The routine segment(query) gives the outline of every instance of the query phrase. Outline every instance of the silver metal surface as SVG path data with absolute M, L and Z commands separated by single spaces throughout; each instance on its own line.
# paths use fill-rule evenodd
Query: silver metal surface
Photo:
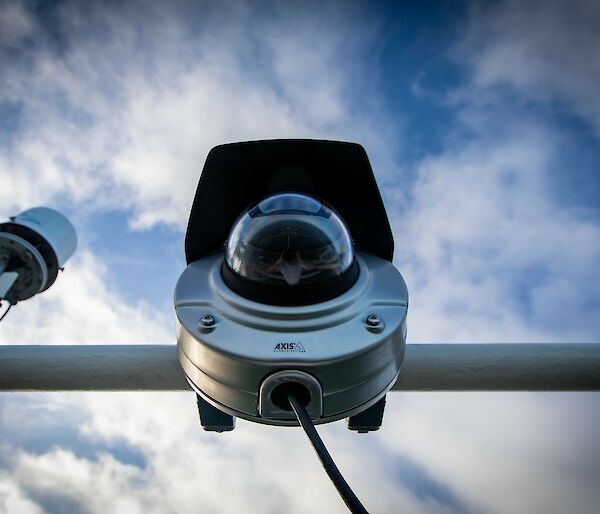
M 400 376 L 391 391 L 600 391 L 600 344 L 407 344 L 405 357 Z M 163 345 L 8 345 L 0 346 L 0 391 L 178 391 L 191 390 L 178 361 L 178 350 L 175 344 Z
M 180 278 L 175 290 L 175 304 L 178 321 L 178 341 L 181 363 L 190 382 L 207 401 L 222 410 L 239 417 L 272 424 L 290 424 L 292 421 L 261 417 L 259 410 L 259 393 L 263 380 L 272 373 L 285 370 L 297 370 L 312 374 L 319 382 L 323 392 L 323 417 L 315 422 L 324 422 L 349 416 L 366 408 L 383 396 L 396 380 L 404 354 L 408 295 L 404 281 L 392 263 L 368 254 L 356 255 L 360 269 L 359 278 L 353 287 L 338 297 L 321 303 L 293 307 L 268 305 L 248 300 L 231 291 L 223 282 L 220 272 L 223 254 L 214 254 L 189 265 Z M 370 330 L 364 321 L 376 309 L 386 320 L 385 328 Z M 204 330 L 198 326 L 207 312 L 214 313 L 217 323 L 211 330 Z

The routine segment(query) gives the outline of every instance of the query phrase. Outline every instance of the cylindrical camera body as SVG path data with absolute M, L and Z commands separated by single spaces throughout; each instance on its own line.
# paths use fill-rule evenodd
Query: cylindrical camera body
M 299 306 L 275 306 L 246 299 L 233 291 L 224 283 L 222 274 L 223 254 L 217 253 L 190 264 L 180 278 L 175 290 L 175 305 L 178 324 L 178 341 L 180 361 L 192 387 L 218 409 L 241 418 L 276 425 L 296 425 L 295 416 L 277 397 L 277 387 L 296 382 L 308 392 L 307 409 L 316 424 L 348 417 L 364 410 L 379 400 L 392 386 L 397 378 L 404 355 L 405 347 L 408 294 L 403 278 L 390 262 L 369 254 L 357 254 L 358 277 L 354 285 L 338 297 L 323 302 Z
M 25 300 L 49 288 L 55 281 L 59 271 L 76 250 L 77 240 L 75 229 L 68 219 L 60 213 L 47 207 L 35 207 L 22 212 L 4 223 L 0 224 L 0 271 L 12 276 L 11 285 L 3 296 L 12 304 Z
M 45 207 L 36 207 L 23 211 L 11 220 L 12 224 L 19 225 L 30 229 L 45 239 L 55 253 L 59 268 L 62 267 L 75 252 L 77 244 L 77 236 L 74 228 L 70 221 L 63 215 L 59 212 L 53 209 Z

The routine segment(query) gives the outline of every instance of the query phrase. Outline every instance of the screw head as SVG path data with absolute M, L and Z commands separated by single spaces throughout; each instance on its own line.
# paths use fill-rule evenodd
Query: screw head
M 214 325 L 216 321 L 214 317 L 215 316 L 213 316 L 209 314 L 204 316 L 201 320 L 201 322 L 202 326 L 206 327 L 210 327 Z
M 379 325 L 381 321 L 379 317 L 375 314 L 371 314 L 367 317 L 366 324 L 370 326 L 377 326 Z

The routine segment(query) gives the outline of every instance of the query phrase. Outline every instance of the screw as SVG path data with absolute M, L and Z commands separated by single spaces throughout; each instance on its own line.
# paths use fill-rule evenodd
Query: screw
M 381 321 L 379 317 L 375 314 L 370 314 L 367 318 L 366 322 L 368 326 L 374 327 L 379 325 Z
M 205 327 L 210 327 L 214 325 L 216 321 L 213 315 L 207 314 L 209 315 L 205 315 L 201 320 L 201 324 Z

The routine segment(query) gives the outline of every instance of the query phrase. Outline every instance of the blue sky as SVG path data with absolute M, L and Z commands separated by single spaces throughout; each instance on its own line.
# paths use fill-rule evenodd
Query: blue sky
M 208 149 L 224 142 L 265 138 L 306 137 L 356 141 L 367 149 L 389 213 L 396 244 L 395 263 L 405 277 L 410 291 L 409 342 L 597 342 L 600 331 L 600 181 L 599 8 L 595 2 L 533 1 L 388 3 L 384 2 L 170 2 L 25 2 L 0 0 L 0 217 L 37 205 L 54 206 L 74 220 L 80 239 L 79 250 L 51 290 L 16 307 L 0 326 L 0 344 L 175 342 L 171 290 L 184 265 L 183 238 L 192 198 Z M 239 423 L 234 433 L 219 437 L 199 432 L 193 398 L 185 394 L 0 395 L 0 512 L 188 512 L 202 504 L 211 513 L 253 509 L 260 512 L 344 511 L 300 432 Z M 595 512 L 600 471 L 598 397 L 594 394 L 393 394 L 382 432 L 363 438 L 347 432 L 341 422 L 321 429 L 351 483 L 374 512 Z

